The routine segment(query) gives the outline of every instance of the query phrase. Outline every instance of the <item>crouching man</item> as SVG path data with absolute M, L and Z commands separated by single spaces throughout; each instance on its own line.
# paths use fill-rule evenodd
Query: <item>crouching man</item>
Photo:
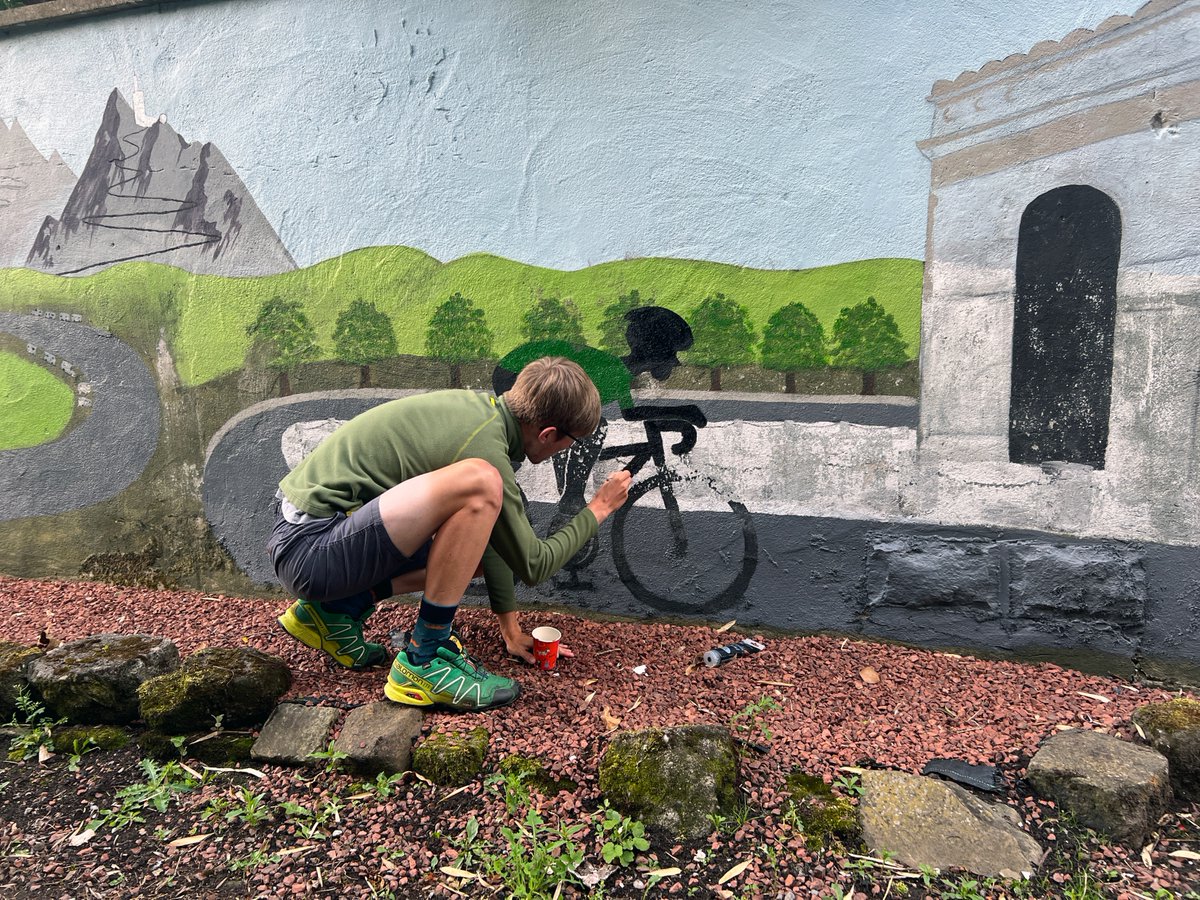
M 514 575 L 531 586 L 552 577 L 596 532 L 599 524 L 626 501 L 631 477 L 625 470 L 612 474 L 583 509 L 547 540 L 538 539 L 526 516 L 512 466 L 524 460 L 539 464 L 595 431 L 601 418 L 599 392 L 579 365 L 560 357 L 546 357 L 525 365 L 512 387 L 500 397 L 466 390 L 441 391 L 392 401 L 369 410 L 337 429 L 279 483 L 279 514 L 267 547 L 283 587 L 299 597 L 278 620 L 289 634 L 348 668 L 362 669 L 387 663 L 386 648 L 364 639 L 363 626 L 378 601 L 397 593 L 422 592 L 419 612 L 406 647 L 395 656 L 384 693 L 398 703 L 475 712 L 511 703 L 521 693 L 516 681 L 489 673 L 465 651 L 451 624 L 470 579 L 483 574 L 508 652 L 528 659 L 532 639 L 522 631 L 515 607 Z

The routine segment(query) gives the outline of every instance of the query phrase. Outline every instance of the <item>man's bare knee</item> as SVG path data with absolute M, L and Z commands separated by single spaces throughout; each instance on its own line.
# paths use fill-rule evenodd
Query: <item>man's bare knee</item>
M 479 504 L 483 507 L 498 511 L 502 505 L 503 495 L 503 480 L 498 470 L 490 463 L 481 459 L 473 458 L 465 460 L 458 464 L 462 468 L 461 475 L 469 492 L 470 502 Z

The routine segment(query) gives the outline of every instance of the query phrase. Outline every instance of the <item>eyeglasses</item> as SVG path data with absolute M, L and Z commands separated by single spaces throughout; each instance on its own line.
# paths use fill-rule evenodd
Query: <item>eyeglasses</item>
M 554 426 L 556 431 L 561 435 L 565 435 L 571 439 L 573 443 L 579 443 L 580 439 L 564 429 L 558 426 Z

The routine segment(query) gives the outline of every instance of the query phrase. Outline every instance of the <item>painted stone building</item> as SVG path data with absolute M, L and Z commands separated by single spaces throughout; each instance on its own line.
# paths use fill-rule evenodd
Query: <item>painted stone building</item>
M 920 145 L 933 164 L 923 308 L 920 455 L 924 465 L 942 470 L 928 490 L 955 493 L 991 519 L 1072 534 L 1200 545 L 1200 273 L 1200 149 L 1194 139 L 1200 101 L 1200 3 L 1155 1 L 1131 17 L 1113 17 L 1093 32 L 1081 31 L 933 87 L 934 133 Z

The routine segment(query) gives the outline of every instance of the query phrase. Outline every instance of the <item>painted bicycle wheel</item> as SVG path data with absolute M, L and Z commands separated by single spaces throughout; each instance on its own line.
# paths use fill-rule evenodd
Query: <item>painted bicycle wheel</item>
M 728 501 L 729 511 L 681 512 L 671 479 L 659 473 L 632 486 L 628 500 L 612 517 L 613 558 L 620 578 L 635 597 L 652 608 L 673 613 L 710 613 L 728 609 L 741 600 L 759 562 L 757 536 L 751 517 L 743 503 Z

